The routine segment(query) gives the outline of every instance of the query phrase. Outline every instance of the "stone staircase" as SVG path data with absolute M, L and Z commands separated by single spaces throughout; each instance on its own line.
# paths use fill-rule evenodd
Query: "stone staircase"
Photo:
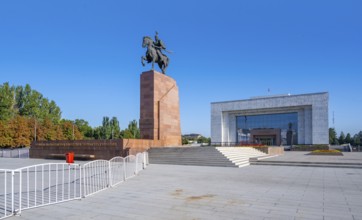
M 152 148 L 148 151 L 150 164 L 164 164 L 183 165 L 206 166 L 229 167 L 240 167 L 249 165 L 249 158 L 256 157 L 265 156 L 266 154 L 254 149 L 255 148 L 243 147 L 241 148 L 235 147 L 172 147 L 165 147 L 161 148 Z
M 250 165 L 250 161 L 249 163 L 250 158 L 258 158 L 267 157 L 268 155 L 254 148 L 250 147 L 217 147 L 216 149 L 220 152 L 227 158 L 231 161 L 238 167 L 242 167 Z
M 153 148 L 149 149 L 149 160 L 150 164 L 164 164 L 183 165 L 206 166 L 229 167 L 238 167 L 220 153 L 215 147 L 163 147 L 161 148 Z

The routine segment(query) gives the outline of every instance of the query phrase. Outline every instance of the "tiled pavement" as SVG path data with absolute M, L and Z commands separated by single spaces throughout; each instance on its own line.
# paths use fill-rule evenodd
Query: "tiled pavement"
M 353 164 L 357 163 L 358 164 L 362 164 L 362 152 L 343 152 L 343 156 L 332 156 L 310 155 L 306 155 L 311 152 L 303 152 L 293 151 L 291 152 L 287 151 L 283 155 L 266 159 L 263 161 L 273 161 L 294 162 L 312 162 L 310 163 L 317 162 L 330 163 Z
M 362 169 L 303 167 L 273 166 L 250 166 L 242 168 L 207 167 L 164 165 L 151 165 L 137 176 L 115 187 L 78 201 L 75 201 L 23 211 L 22 216 L 8 219 L 32 219 L 36 220 L 49 219 L 156 219 L 188 219 L 192 220 L 201 219 L 319 219 L 337 219 L 362 220 Z

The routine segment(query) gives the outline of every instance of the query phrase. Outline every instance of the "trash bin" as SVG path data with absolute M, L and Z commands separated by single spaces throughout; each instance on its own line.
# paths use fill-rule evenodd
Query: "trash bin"
M 66 162 L 69 163 L 74 163 L 74 152 L 67 152 L 66 155 Z

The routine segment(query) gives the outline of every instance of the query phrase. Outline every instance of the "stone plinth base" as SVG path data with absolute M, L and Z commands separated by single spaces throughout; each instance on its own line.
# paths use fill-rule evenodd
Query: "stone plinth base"
M 152 71 L 143 72 L 141 75 L 141 80 L 140 85 L 141 89 L 140 96 L 140 130 L 142 139 L 158 140 L 163 142 L 165 146 L 177 146 L 181 145 L 180 113 L 179 110 L 179 101 L 178 88 L 175 80 L 168 76 L 152 70 Z

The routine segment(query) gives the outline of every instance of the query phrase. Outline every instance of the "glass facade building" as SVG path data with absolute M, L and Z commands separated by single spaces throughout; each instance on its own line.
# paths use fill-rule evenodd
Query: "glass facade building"
M 298 112 L 291 112 L 289 113 L 268 114 L 252 115 L 239 115 L 236 117 L 236 121 L 237 141 L 244 143 L 254 143 L 270 145 L 284 145 L 297 144 L 298 138 Z
M 269 96 L 253 97 L 249 99 L 215 102 L 211 103 L 211 139 L 212 143 L 218 143 L 224 145 L 246 142 L 253 143 L 258 142 L 264 145 L 268 145 L 277 146 L 293 144 L 304 145 L 329 144 L 329 137 L 328 108 L 329 96 L 328 92 L 319 92 L 321 93 L 299 94 L 295 95 L 285 94 Z

